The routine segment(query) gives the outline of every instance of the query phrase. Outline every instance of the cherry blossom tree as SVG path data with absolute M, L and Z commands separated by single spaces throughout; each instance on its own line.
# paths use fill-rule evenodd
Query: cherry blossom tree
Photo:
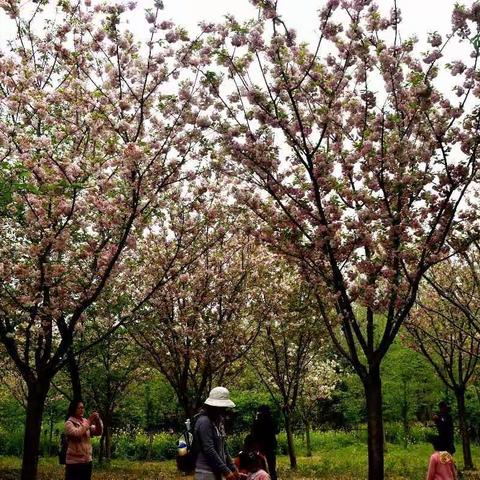
M 204 48 L 217 58 L 218 67 L 203 70 L 203 80 L 217 106 L 211 117 L 219 137 L 218 150 L 219 166 L 232 175 L 238 197 L 252 208 L 265 223 L 265 240 L 300 265 L 305 277 L 318 292 L 318 307 L 338 351 L 350 362 L 364 385 L 368 414 L 369 480 L 384 479 L 381 363 L 413 305 L 422 276 L 432 266 L 450 253 L 446 242 L 454 230 L 460 238 L 473 218 L 466 201 L 467 191 L 478 170 L 479 121 L 478 108 L 480 85 L 476 69 L 479 53 L 478 42 L 471 42 L 480 25 L 478 3 L 470 7 L 456 6 L 453 15 L 453 31 L 444 40 L 438 32 L 429 36 L 428 52 L 419 54 L 415 39 L 400 36 L 401 13 L 395 6 L 387 17 L 371 0 L 328 0 L 319 11 L 319 29 L 317 45 L 302 44 L 277 11 L 275 0 L 252 0 L 259 10 L 259 18 L 243 25 L 231 17 L 219 27 Z M 451 75 L 448 92 L 442 92 L 437 80 L 445 50 L 453 40 L 463 42 L 462 58 L 449 63 L 446 73 Z M 451 88 L 458 97 L 452 99 Z
M 341 369 L 339 363 L 332 359 L 318 357 L 308 365 L 308 369 L 304 376 L 299 404 L 299 410 L 305 426 L 307 457 L 312 457 L 311 436 L 311 421 L 312 415 L 319 401 L 323 400 L 330 399 L 336 387 L 340 381 Z
M 298 467 L 293 437 L 293 421 L 303 389 L 310 387 L 305 382 L 309 374 L 313 374 L 313 362 L 318 357 L 320 350 L 321 323 L 316 309 L 312 290 L 301 281 L 297 271 L 278 258 L 269 270 L 270 279 L 269 288 L 264 290 L 263 298 L 266 308 L 265 323 L 254 350 L 249 358 L 260 378 L 269 391 L 273 399 L 278 403 L 284 418 L 291 469 Z
M 468 249 L 462 252 L 451 260 L 442 264 L 441 268 L 433 269 L 425 277 L 428 284 L 433 290 L 437 297 L 449 303 L 462 314 L 462 321 L 468 321 L 470 334 L 480 333 L 480 245 L 476 238 L 470 245 Z M 455 317 L 449 320 L 455 325 Z
M 160 206 L 167 208 L 171 186 L 196 173 L 199 163 L 195 159 L 204 157 L 202 105 L 195 102 L 196 70 L 188 61 L 195 41 L 190 41 L 184 31 L 161 19 L 161 1 L 145 14 L 150 30 L 146 44 L 139 45 L 124 25 L 127 8 L 121 3 L 106 2 L 92 7 L 89 2 L 59 2 L 55 16 L 43 10 L 45 2 L 39 2 L 21 10 L 19 0 L 0 1 L 2 15 L 8 15 L 16 33 L 11 42 L 3 46 L 0 57 L 0 181 L 2 186 L 0 236 L 0 339 L 28 388 L 23 456 L 22 480 L 36 479 L 40 430 L 45 400 L 52 380 L 65 363 L 78 329 L 106 287 L 112 289 L 126 267 L 128 255 L 151 220 L 151 210 Z
M 261 305 L 259 299 L 261 294 L 262 252 L 255 237 L 250 232 L 250 217 L 236 205 L 230 205 L 218 189 L 212 185 L 208 188 L 201 186 L 193 196 L 191 204 L 182 209 L 177 216 L 168 221 L 172 239 L 179 238 L 189 246 L 184 255 L 180 255 L 173 261 L 185 263 L 185 254 L 190 260 L 186 268 L 164 288 L 153 295 L 138 313 L 139 322 L 132 325 L 131 336 L 144 351 L 146 360 L 163 374 L 174 390 L 187 418 L 191 418 L 201 406 L 213 384 L 221 384 L 252 345 L 257 335 L 261 318 Z M 144 240 L 150 247 L 145 248 L 145 257 L 139 261 L 141 266 L 137 271 L 138 283 L 145 277 L 158 275 L 158 264 L 159 246 L 156 240 L 157 235 L 153 232 Z
M 435 287 L 427 281 L 421 290 L 416 307 L 412 312 L 410 320 L 406 323 L 407 329 L 411 337 L 411 344 L 413 348 L 421 352 L 433 367 L 435 371 L 446 387 L 454 393 L 456 400 L 465 469 L 473 469 L 473 464 L 467 420 L 467 414 L 465 402 L 465 395 L 468 387 L 474 380 L 480 357 L 480 338 L 470 315 L 472 305 L 471 301 L 475 296 L 461 308 L 440 295 L 439 291 L 452 291 L 451 295 L 456 297 L 471 289 L 469 272 L 465 265 L 453 259 L 434 267 L 429 273 L 428 279 L 435 278 Z

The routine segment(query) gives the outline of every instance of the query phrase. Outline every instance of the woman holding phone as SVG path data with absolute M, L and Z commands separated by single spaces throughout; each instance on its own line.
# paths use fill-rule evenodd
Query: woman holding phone
M 68 442 L 68 446 L 66 454 L 66 471 L 65 480 L 90 480 L 92 473 L 92 453 L 91 436 L 101 436 L 103 430 L 103 426 L 98 412 L 92 412 L 88 418 L 84 418 L 85 407 L 81 400 L 75 400 L 70 403 L 68 411 L 67 419 L 65 423 L 65 434 Z

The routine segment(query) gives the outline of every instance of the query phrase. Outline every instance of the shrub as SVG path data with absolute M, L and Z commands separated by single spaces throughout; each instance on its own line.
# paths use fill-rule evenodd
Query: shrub
M 157 432 L 151 435 L 141 430 L 136 429 L 128 431 L 124 430 L 115 431 L 112 440 L 112 457 L 116 459 L 135 460 L 167 460 L 176 458 L 177 446 L 180 433 Z M 311 443 L 313 452 L 330 452 L 338 449 L 366 445 L 367 441 L 367 429 L 363 427 L 349 431 L 343 430 L 311 431 Z M 0 426 L 0 455 L 21 457 L 23 442 L 23 429 L 8 429 Z M 407 445 L 428 443 L 428 437 L 434 430 L 421 424 L 411 424 L 407 441 Z M 385 423 L 385 435 L 388 443 L 400 446 L 404 446 L 404 432 L 402 423 Z M 42 435 L 41 439 L 40 452 L 42 456 L 56 455 L 58 446 L 59 432 L 63 425 L 56 427 L 51 443 L 48 433 Z M 228 439 L 228 447 L 232 456 L 236 455 L 242 448 L 246 432 L 231 434 Z M 304 434 L 296 434 L 293 439 L 297 455 L 302 456 L 306 455 L 306 440 Z M 278 436 L 278 455 L 284 455 L 288 454 L 286 434 L 282 431 Z M 92 440 L 95 458 L 99 458 L 100 439 L 96 437 Z
M 144 460 L 148 459 L 157 460 L 165 460 L 175 458 L 177 450 L 178 436 L 174 434 L 163 432 L 152 434 L 148 434 L 141 432 L 129 433 L 121 432 L 113 435 L 112 443 L 113 449 L 113 457 L 118 458 L 134 460 Z
M 6 430 L 0 426 L 0 454 L 8 456 L 21 456 L 23 447 L 23 430 Z
M 410 424 L 406 440 L 406 444 L 416 444 L 424 442 L 428 442 L 428 435 L 434 432 L 433 429 L 422 424 Z M 399 422 L 390 422 L 385 425 L 385 437 L 387 442 L 395 444 L 405 444 L 405 433 L 403 424 Z

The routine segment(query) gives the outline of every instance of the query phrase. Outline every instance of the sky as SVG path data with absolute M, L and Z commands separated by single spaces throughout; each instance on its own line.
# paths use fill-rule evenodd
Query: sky
M 397 4 L 403 15 L 402 31 L 406 37 L 416 33 L 420 39 L 426 36 L 427 32 L 436 31 L 447 33 L 449 29 L 452 9 L 458 0 L 397 0 Z M 201 19 L 213 21 L 221 19 L 224 14 L 231 13 L 240 18 L 249 16 L 252 11 L 248 0 L 164 0 L 165 8 L 165 15 L 188 27 L 194 27 Z M 318 24 L 316 12 L 321 5 L 325 4 L 325 0 L 279 0 L 280 10 L 284 17 L 298 32 L 301 38 L 307 40 L 314 35 Z M 388 12 L 393 5 L 393 0 L 376 0 L 380 7 Z M 150 6 L 154 0 L 139 0 L 138 6 Z M 473 0 L 463 0 L 468 6 Z
M 419 38 L 418 52 L 427 50 L 426 40 L 429 32 L 437 31 L 446 35 L 451 29 L 451 14 L 456 1 L 471 5 L 473 0 L 397 0 L 397 7 L 401 10 L 403 19 L 400 29 L 402 39 L 415 35 Z M 257 15 L 249 0 L 163 0 L 165 7 L 160 19 L 170 20 L 194 33 L 200 21 L 219 22 L 227 14 L 232 14 L 240 20 L 247 20 Z M 318 20 L 317 11 L 327 0 L 278 0 L 280 12 L 288 27 L 297 30 L 299 40 L 316 45 L 318 29 Z M 144 9 L 153 7 L 155 0 L 137 0 L 137 10 L 127 13 L 128 26 L 139 40 L 146 40 L 149 35 L 143 13 Z M 14 22 L 7 21 L 4 14 L 0 11 L 0 51 L 6 47 L 6 39 L 14 36 Z M 445 52 L 444 60 L 448 61 L 465 56 L 465 45 L 460 46 L 462 50 L 458 53 L 458 45 L 453 41 Z M 438 82 L 444 92 L 451 91 L 450 80 L 446 72 L 441 72 Z M 381 9 L 388 13 L 393 6 L 395 0 L 376 0 Z M 25 14 L 35 6 L 30 0 L 21 0 L 22 10 Z M 52 7 L 56 4 L 56 0 L 49 0 Z M 93 5 L 101 0 L 92 0 Z
M 248 0 L 164 0 L 165 9 L 162 15 L 166 18 L 171 19 L 190 30 L 195 28 L 199 21 L 220 21 L 225 14 L 230 13 L 241 19 L 249 18 L 254 15 L 254 11 Z M 397 0 L 397 4 L 402 12 L 403 19 L 401 31 L 404 38 L 416 33 L 421 41 L 425 39 L 428 32 L 437 31 L 444 33 L 449 31 L 451 12 L 457 0 Z M 288 25 L 296 29 L 301 39 L 306 41 L 314 39 L 318 24 L 316 11 L 326 0 L 279 0 L 280 10 Z M 139 32 L 145 31 L 145 25 L 142 16 L 139 12 L 130 16 L 130 22 L 132 30 Z M 9 34 L 9 26 L 4 17 L 0 16 L 0 46 Z M 155 0 L 137 0 L 138 9 L 152 7 Z M 393 6 L 393 0 L 377 0 L 378 4 L 387 11 Z M 31 8 L 33 0 L 23 0 L 21 4 L 23 9 Z M 467 4 L 471 4 L 473 0 L 463 0 Z

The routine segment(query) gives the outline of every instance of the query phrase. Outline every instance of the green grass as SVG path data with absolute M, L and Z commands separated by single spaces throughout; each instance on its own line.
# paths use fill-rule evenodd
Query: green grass
M 331 435 L 322 445 L 316 445 L 317 449 L 313 457 L 309 458 L 302 456 L 298 456 L 298 469 L 295 473 L 289 469 L 288 458 L 283 455 L 279 457 L 279 476 L 281 480 L 312 480 L 317 479 L 340 480 L 360 480 L 366 478 L 367 468 L 366 448 L 365 444 L 360 442 L 356 443 L 348 442 L 348 437 Z M 110 466 L 95 466 L 94 480 L 158 480 L 191 479 L 177 473 L 174 461 L 159 461 L 155 462 L 118 460 L 113 460 Z M 401 445 L 388 444 L 385 461 L 387 479 L 392 480 L 424 480 L 428 461 L 431 451 L 431 446 L 420 442 L 405 449 Z M 63 480 L 63 468 L 57 464 L 56 458 L 49 458 L 40 460 L 40 480 Z M 0 457 L 0 480 L 17 480 L 20 466 L 20 459 L 13 457 Z M 480 466 L 480 451 L 478 447 L 474 447 L 474 462 Z M 462 455 L 456 454 L 459 459 Z M 458 460 L 461 469 L 461 460 Z

